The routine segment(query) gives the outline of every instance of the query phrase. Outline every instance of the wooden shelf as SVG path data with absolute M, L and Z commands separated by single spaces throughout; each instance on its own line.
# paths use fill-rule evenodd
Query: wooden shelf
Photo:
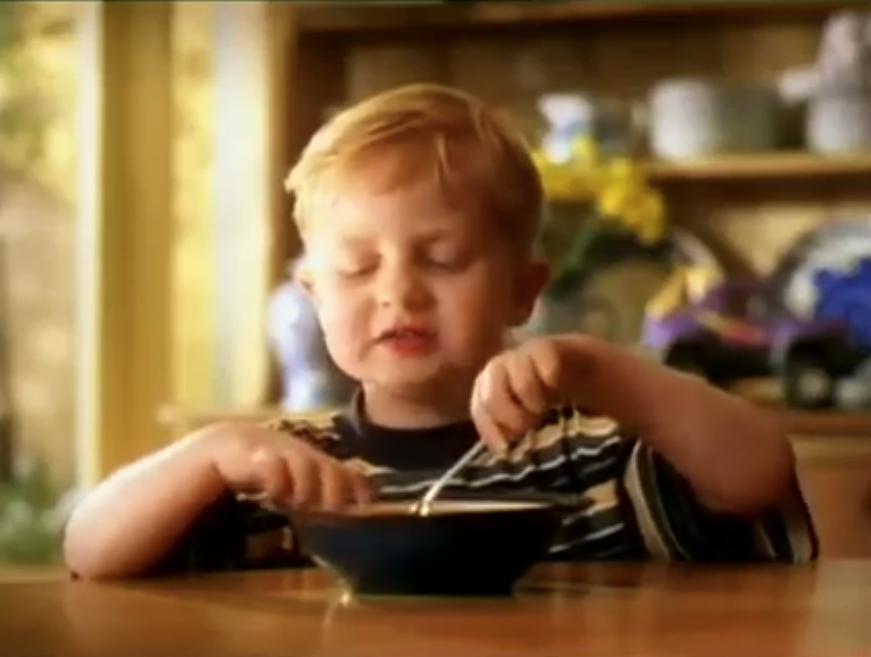
M 864 176 L 871 175 L 871 155 L 839 156 L 823 156 L 810 153 L 775 153 L 771 154 L 721 157 L 680 163 L 653 163 L 646 165 L 645 169 L 652 180 L 664 182 L 673 181 L 714 181 L 736 179 L 811 178 L 856 176 Z
M 839 156 L 824 156 L 801 152 L 738 156 L 729 156 L 677 163 L 653 162 L 641 165 L 650 182 L 663 184 L 676 183 L 800 179 L 809 180 L 830 178 L 871 177 L 871 155 Z M 560 195 L 550 200 L 567 203 L 586 202 L 588 198 Z
M 730 388 L 731 392 L 780 413 L 788 430 L 792 435 L 816 438 L 867 438 L 871 445 L 871 411 L 804 411 L 786 407 L 782 400 L 780 384 L 775 379 L 749 379 L 738 383 Z
M 348 3 L 336 3 L 332 5 L 303 5 L 298 8 L 298 26 L 303 35 L 359 35 L 393 33 L 397 36 L 417 35 L 422 31 L 486 31 L 566 25 L 592 21 L 720 16 L 763 15 L 824 17 L 837 10 L 849 7 L 869 6 L 868 0 L 655 0 L 651 1 L 613 0 L 582 0 L 573 2 L 421 2 L 386 6 L 362 1 L 356 9 Z
M 804 412 L 789 410 L 783 410 L 782 415 L 787 428 L 791 435 L 814 437 L 851 438 L 867 438 L 871 444 L 871 412 Z

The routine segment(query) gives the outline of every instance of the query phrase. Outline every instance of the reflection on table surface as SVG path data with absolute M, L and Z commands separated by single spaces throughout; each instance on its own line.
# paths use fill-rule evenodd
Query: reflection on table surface
M 834 657 L 871 656 L 871 562 L 825 562 L 808 569 L 774 566 L 720 568 L 695 566 L 621 565 L 548 565 L 535 570 L 511 599 L 354 599 L 323 571 L 267 571 L 110 584 L 71 582 L 60 577 L 0 578 L 0 655 L 55 654 L 96 657 L 122 654 L 192 655 L 309 655 L 346 657 L 472 654 L 481 657 L 561 655 L 701 657 L 707 655 Z

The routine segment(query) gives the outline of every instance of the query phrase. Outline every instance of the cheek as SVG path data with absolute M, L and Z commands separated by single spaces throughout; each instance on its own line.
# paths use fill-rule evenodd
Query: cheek
M 367 339 L 368 318 L 365 301 L 341 287 L 325 285 L 318 288 L 316 308 L 328 350 L 338 365 L 344 369 L 349 369 L 358 352 L 360 344 Z
M 452 303 L 456 308 L 455 314 L 479 322 L 485 327 L 491 328 L 493 332 L 515 328 L 527 321 L 542 288 L 547 279 L 547 270 L 534 264 L 525 269 L 519 269 L 514 262 L 494 262 L 489 266 L 483 267 L 465 280 L 457 284 L 456 289 L 444 295 L 447 303 Z
M 510 283 L 498 270 L 492 271 L 484 270 L 446 286 L 440 292 L 440 305 L 449 309 L 452 316 L 465 319 L 461 322 L 467 326 L 472 321 L 481 328 L 491 326 L 496 330 L 501 330 L 503 324 L 510 322 L 512 311 L 512 292 Z

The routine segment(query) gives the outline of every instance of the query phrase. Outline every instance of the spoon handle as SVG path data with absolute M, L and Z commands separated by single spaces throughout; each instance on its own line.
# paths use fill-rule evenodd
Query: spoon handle
M 428 512 L 429 507 L 449 481 L 460 471 L 470 463 L 486 449 L 486 445 L 483 441 L 478 441 L 440 477 L 430 486 L 420 501 L 418 508 L 423 516 Z

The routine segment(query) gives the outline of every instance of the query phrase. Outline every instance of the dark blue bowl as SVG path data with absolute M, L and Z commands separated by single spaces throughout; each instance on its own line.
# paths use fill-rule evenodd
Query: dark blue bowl
M 487 499 L 452 498 L 447 496 L 432 505 L 430 515 L 420 516 L 412 512 L 413 501 L 379 502 L 338 513 L 293 513 L 293 523 L 303 548 L 318 562 L 336 574 L 356 595 L 427 596 L 503 596 L 511 594 L 516 583 L 534 564 L 546 556 L 562 524 L 564 505 L 531 497 Z

